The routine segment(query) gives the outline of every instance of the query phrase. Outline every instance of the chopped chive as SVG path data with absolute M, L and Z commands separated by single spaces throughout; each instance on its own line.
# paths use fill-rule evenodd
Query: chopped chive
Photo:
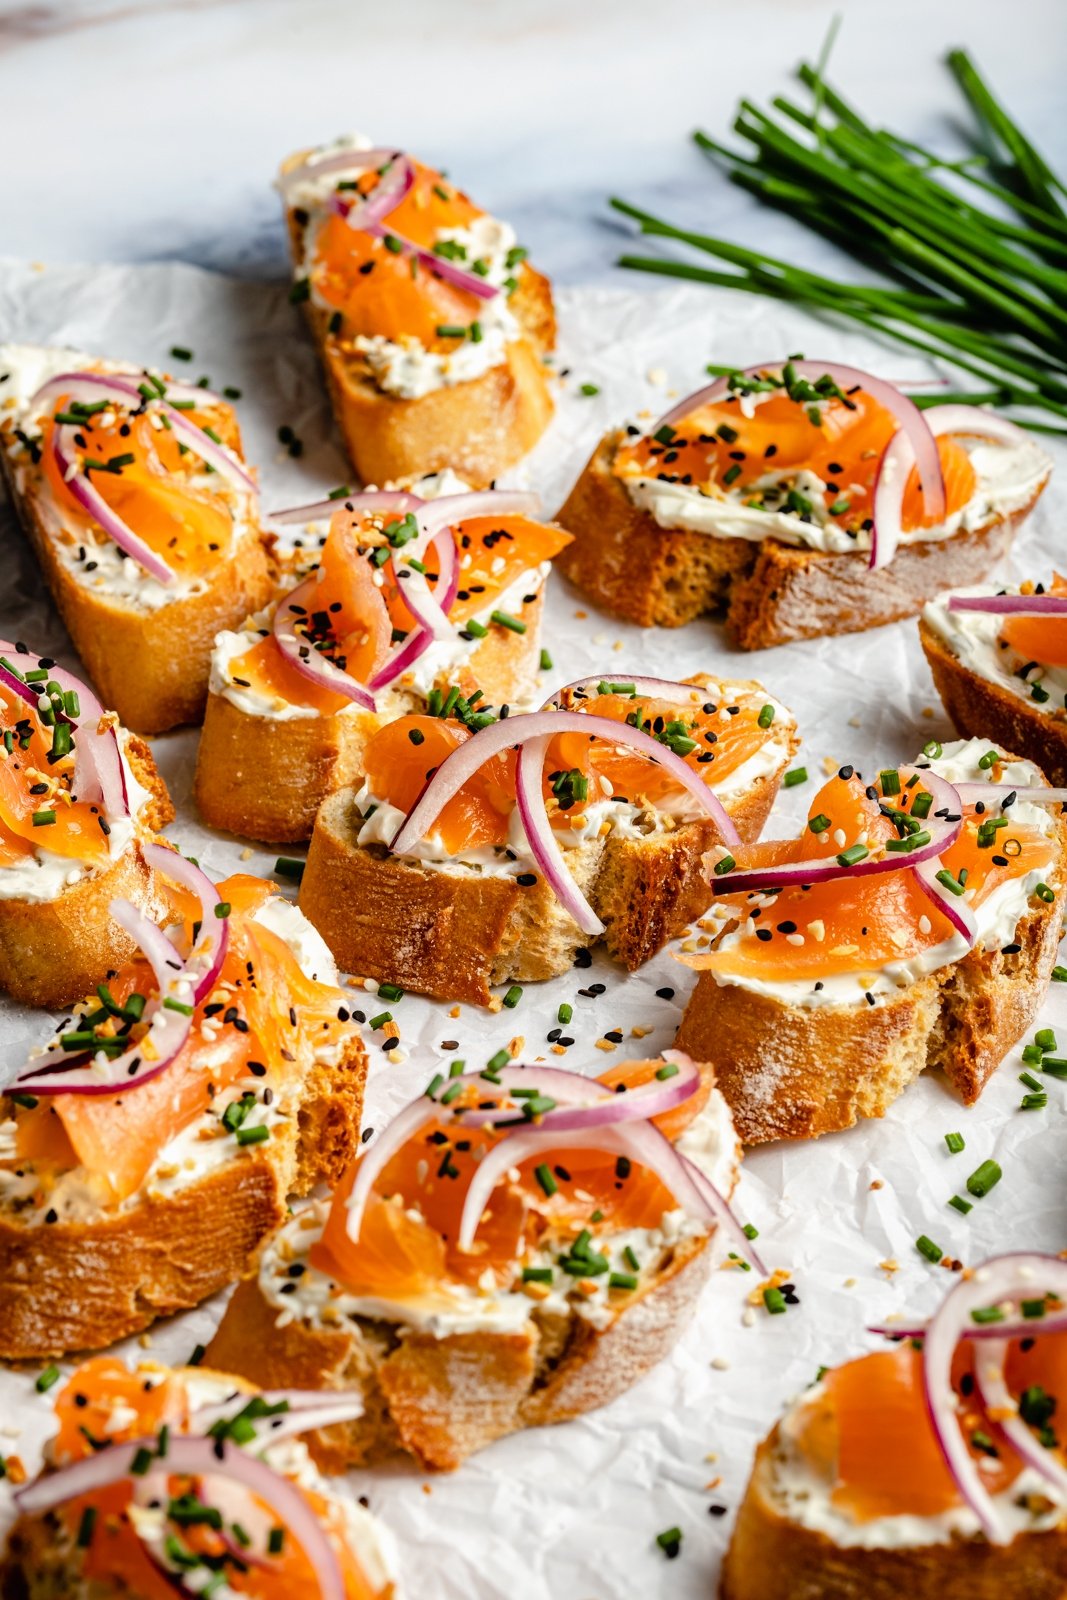
M 1044 883 L 1040 883 L 1036 887 L 1034 891 L 1035 896 L 1046 903 L 1052 903 L 1055 899 L 1055 892 L 1051 887 Z
M 275 860 L 273 871 L 277 875 L 298 882 L 302 877 L 305 869 L 306 863 L 298 858 L 280 857 Z
M 763 1299 L 767 1312 L 772 1315 L 784 1314 L 787 1309 L 787 1304 L 781 1290 L 775 1287 L 768 1287 L 763 1290 Z
M 52 825 L 56 822 L 56 813 L 55 809 L 47 809 L 32 813 L 32 826 L 37 827 Z
M 842 866 L 851 866 L 866 858 L 870 853 L 868 847 L 860 843 L 856 843 L 836 856 L 837 863 Z
M 965 1142 L 963 1136 L 957 1132 L 950 1132 L 943 1137 L 950 1153 L 954 1154 L 959 1153 L 965 1149 Z
M 195 1009 L 193 1005 L 178 1000 L 170 996 L 163 998 L 163 1007 L 172 1011 L 189 1016 L 193 1015 Z
M 941 869 L 935 875 L 937 880 L 954 895 L 961 896 L 964 892 L 965 887 L 962 881 L 957 880 L 948 869 Z
M 667 1062 L 657 1069 L 655 1073 L 656 1079 L 662 1081 L 668 1080 L 674 1076 L 678 1075 L 680 1069 L 675 1063 Z
M 511 1059 L 509 1052 L 505 1049 L 501 1049 L 493 1055 L 487 1063 L 487 1068 L 492 1071 L 498 1072 L 508 1065 Z
M 998 1163 L 991 1159 L 986 1159 L 968 1178 L 966 1184 L 968 1192 L 976 1198 L 984 1198 L 1000 1180 L 1002 1176 L 1002 1170 Z
M 1059 1079 L 1067 1079 L 1067 1058 L 1062 1058 L 1046 1056 L 1041 1060 L 1040 1069 L 1045 1073 Z
M 1058 1047 L 1055 1033 L 1052 1028 L 1043 1028 L 1035 1033 L 1035 1043 L 1044 1052 L 1053 1051 Z
M 979 769 L 984 770 L 989 770 L 1000 759 L 998 750 L 992 749 L 984 754 L 977 762 Z
M 783 783 L 786 788 L 791 788 L 799 785 L 807 781 L 809 776 L 806 767 L 801 766 L 785 773 L 783 779 Z
M 923 1234 L 918 1237 L 915 1242 L 916 1248 L 920 1254 L 933 1263 L 939 1263 L 944 1255 L 942 1249 L 927 1236 Z
M 608 1280 L 609 1289 L 616 1289 L 632 1291 L 637 1289 L 639 1280 L 635 1275 L 615 1271 L 610 1273 Z
M 727 854 L 716 863 L 713 870 L 715 874 L 721 876 L 730 873 L 736 866 L 736 862 L 732 855 Z
M 660 1533 L 656 1537 L 656 1543 L 662 1549 L 669 1559 L 675 1558 L 679 1553 L 683 1536 L 681 1528 L 673 1527 Z
M 570 1003 L 564 1002 L 558 1007 L 557 1016 L 557 1021 L 562 1024 L 568 1024 L 572 1020 L 573 1012 L 573 1008 Z
M 586 397 L 592 397 L 598 395 L 600 392 L 599 386 L 589 382 L 585 382 L 580 385 L 580 393 Z
M 389 1002 L 396 1002 L 404 997 L 404 991 L 399 987 L 390 983 L 384 982 L 379 984 L 377 992 L 379 998 L 383 999 Z
M 758 715 L 757 720 L 758 726 L 762 729 L 766 729 L 773 723 L 775 716 L 775 707 L 770 704 L 765 704 L 761 709 Z
M 38 1393 L 44 1393 L 51 1389 L 59 1379 L 61 1375 L 59 1367 L 53 1364 L 44 1368 L 35 1381 L 35 1387 Z
M 542 648 L 540 652 L 539 667 L 541 671 L 548 671 L 553 670 L 553 661 L 548 649 Z
M 759 1231 L 752 1223 L 747 1223 L 743 1225 L 743 1231 L 749 1240 L 753 1240 L 759 1237 Z
M 817 816 L 809 820 L 808 827 L 813 834 L 820 834 L 828 831 L 832 825 L 831 819 L 821 812 Z
M 494 610 L 491 614 L 491 621 L 517 634 L 524 634 L 527 630 L 527 624 L 519 618 L 501 610 Z
M 224 920 L 230 916 L 232 908 L 230 902 L 220 902 L 215 905 L 214 912 L 217 919 Z
M 265 1124 L 255 1124 L 257 1125 L 239 1127 L 235 1132 L 237 1143 L 242 1146 L 267 1141 L 271 1135 L 271 1129 Z
M 1058 965 L 1053 968 L 1051 976 L 1053 981 L 1058 982 L 1067 982 L 1067 967 L 1062 965 Z
M 1005 1313 L 1000 1307 L 994 1306 L 973 1308 L 970 1313 L 972 1321 L 977 1325 L 986 1325 L 998 1323 L 1005 1320 Z
M 894 795 L 901 793 L 901 786 L 899 772 L 895 769 L 880 772 L 880 779 L 883 795 Z
M 79 1548 L 85 1549 L 91 1544 L 99 1510 L 95 1506 L 89 1505 L 83 1511 L 79 1523 L 76 1539 L 76 1543 Z
M 973 1208 L 972 1204 L 958 1195 L 953 1195 L 947 1203 L 962 1215 L 968 1214 Z
M 1048 1101 L 1048 1096 L 1046 1092 L 1041 1092 L 1024 1095 L 1020 1103 L 1020 1110 L 1034 1110 L 1046 1108 Z
M 512 985 L 507 991 L 502 1000 L 503 1006 L 513 1010 L 518 1004 L 523 992 L 522 987 L 518 985 Z
M 558 1185 L 549 1165 L 542 1163 L 535 1168 L 535 1177 L 546 1196 L 550 1197 L 558 1192 Z
M 552 1268 L 525 1267 L 522 1273 L 522 1281 L 551 1284 L 553 1277 Z
M 388 1011 L 383 1011 L 370 1019 L 368 1025 L 372 1031 L 376 1031 L 388 1023 L 393 1021 L 392 1013 Z
M 923 753 L 928 759 L 935 760 L 940 758 L 943 753 L 943 748 L 940 742 L 936 740 L 929 740 L 923 747 Z
M 1019 1074 L 1019 1081 L 1023 1083 L 1027 1088 L 1037 1093 L 1045 1093 L 1041 1084 L 1031 1073 L 1025 1071 Z

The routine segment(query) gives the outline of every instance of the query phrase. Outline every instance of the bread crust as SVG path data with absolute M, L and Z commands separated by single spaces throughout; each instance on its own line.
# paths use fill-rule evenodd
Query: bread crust
M 916 614 L 935 593 L 980 581 L 1006 552 L 1015 533 L 1041 495 L 1043 483 L 1026 506 L 1007 518 L 994 518 L 975 531 L 960 531 L 948 539 L 902 543 L 888 566 L 871 572 L 864 552 L 830 553 L 788 545 L 776 539 L 719 538 L 684 529 L 662 529 L 650 512 L 637 507 L 611 467 L 622 433 L 612 430 L 601 441 L 556 519 L 575 539 L 557 559 L 560 570 L 601 608 L 644 626 L 680 626 L 706 612 L 724 610 L 730 639 L 742 650 L 761 649 L 799 639 L 861 631 Z
M 209 692 L 197 758 L 194 798 L 203 820 L 213 827 L 271 844 L 298 843 L 310 837 L 317 811 L 327 795 L 358 780 L 365 741 L 387 718 L 356 711 L 280 721 L 248 714 L 223 695 Z M 524 692 L 537 667 L 544 590 L 517 612 L 527 626 L 524 634 L 493 627 L 472 652 L 464 670 L 482 690 L 487 704 L 508 703 Z M 422 697 L 411 695 L 412 708 L 423 709 Z
M 706 1237 L 682 1241 L 654 1279 L 637 1293 L 603 1330 L 576 1316 L 532 1321 L 516 1333 L 482 1331 L 436 1336 L 400 1327 L 347 1319 L 335 1329 L 296 1321 L 277 1327 L 278 1314 L 253 1279 L 238 1286 L 208 1351 L 209 1362 L 226 1364 L 261 1385 L 361 1390 L 366 1410 L 360 1420 L 306 1435 L 310 1450 L 323 1472 L 340 1472 L 404 1450 L 428 1470 L 454 1470 L 476 1450 L 523 1428 L 568 1420 L 612 1401 L 668 1354 L 683 1328 L 711 1271 Z
M 367 1060 L 361 1041 L 353 1037 L 335 1066 L 317 1065 L 289 1091 L 297 1101 L 297 1115 L 275 1126 L 270 1141 L 235 1152 L 233 1160 L 175 1191 L 143 1192 L 129 1209 L 110 1211 L 88 1221 L 24 1222 L 9 1208 L 0 1214 L 0 1357 L 6 1360 L 35 1360 L 106 1347 L 147 1327 L 160 1316 L 191 1308 L 253 1269 L 256 1248 L 285 1220 L 289 1194 L 306 1195 L 318 1182 L 337 1183 L 357 1149 Z
M 507 345 L 504 361 L 475 378 L 409 400 L 389 395 L 372 380 L 362 358 L 329 330 L 331 312 L 309 298 L 305 303 L 307 318 L 324 367 L 335 417 L 349 458 L 362 483 L 381 483 L 450 467 L 475 488 L 483 488 L 528 453 L 547 427 L 554 409 L 545 374 L 544 357 L 555 345 L 556 325 L 550 284 L 546 277 L 523 262 L 510 304 L 522 328 L 522 335 Z M 305 221 L 292 209 L 287 216 L 293 261 L 303 261 Z
M 964 737 L 986 737 L 1003 748 L 1014 750 L 1043 769 L 1055 787 L 1067 786 L 1067 711 L 1050 701 L 1046 706 L 1027 701 L 965 666 L 929 624 L 920 617 L 919 637 L 943 705 L 956 730 Z
M 954 1538 L 949 1543 L 876 1549 L 837 1546 L 828 1536 L 794 1523 L 776 1507 L 773 1491 L 773 1461 L 778 1439 L 778 1427 L 758 1448 L 753 1469 L 724 1564 L 719 1600 L 870 1600 L 1009 1600 L 1062 1600 L 1067 1591 L 1067 1527 L 1019 1535 L 1009 1545 L 994 1545 L 980 1538 Z
M 217 632 L 240 625 L 244 618 L 264 605 L 273 590 L 265 538 L 259 526 L 249 525 L 205 592 L 176 600 L 152 612 L 85 588 L 60 558 L 55 539 L 45 520 L 37 472 L 21 491 L 6 450 L 0 450 L 0 463 L 11 499 L 39 560 L 60 615 L 103 703 L 115 708 L 123 724 L 141 734 L 155 734 L 201 718 L 207 693 L 211 652 Z
M 113 971 L 133 957 L 137 948 L 132 938 L 111 917 L 109 907 L 113 898 L 129 899 L 154 920 L 167 908 L 144 856 L 141 837 L 135 837 L 123 854 L 104 869 L 64 888 L 52 901 L 0 898 L 0 985 L 18 1002 L 54 1010 L 65 1008 L 91 991 Z M 150 795 L 138 818 L 144 828 L 155 829 L 166 825 L 174 816 L 173 805 L 146 742 L 127 734 L 124 746 L 133 776 Z
M 384 846 L 359 847 L 352 789 L 330 795 L 318 813 L 300 891 L 299 905 L 327 942 L 343 970 L 398 984 L 406 990 L 488 1006 L 494 983 L 541 981 L 568 972 L 579 950 L 591 942 L 566 913 L 541 875 L 527 887 L 513 877 L 439 870 L 388 854 Z M 638 840 L 598 839 L 571 852 L 574 877 L 605 925 L 604 944 L 614 959 L 634 971 L 708 908 L 711 898 L 701 859 L 720 838 L 711 820 L 698 820 Z M 779 766 L 728 807 L 743 840 L 754 839 L 763 826 L 795 744 L 795 733 Z
M 1045 998 L 1057 952 L 1067 897 L 1067 876 L 1052 901 L 1026 913 L 1015 933 L 1016 952 L 977 950 L 906 987 L 898 996 L 871 1007 L 865 1004 L 803 1007 L 732 984 L 718 985 L 711 970 L 701 972 L 675 1041 L 677 1048 L 716 1063 L 716 1081 L 732 1111 L 738 1135 L 745 1144 L 812 1137 L 850 1127 L 861 1117 L 879 1117 L 926 1067 L 942 1069 L 965 1104 L 973 1104 L 1002 1059 L 1035 1018 Z M 1067 821 L 1058 821 L 1061 877 L 1067 848 Z

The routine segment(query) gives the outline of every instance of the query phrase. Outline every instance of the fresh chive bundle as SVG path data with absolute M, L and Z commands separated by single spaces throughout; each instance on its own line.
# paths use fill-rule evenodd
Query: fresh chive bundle
M 669 223 L 615 197 L 610 204 L 639 223 L 642 234 L 679 242 L 716 259 L 715 269 L 682 259 L 624 255 L 619 264 L 637 270 L 710 283 L 831 312 L 961 369 L 974 383 L 963 395 L 941 391 L 913 397 L 922 406 L 954 399 L 1030 409 L 1067 419 L 1067 189 L 994 95 L 964 50 L 951 51 L 946 61 L 974 117 L 973 150 L 956 162 L 866 120 L 825 80 L 826 49 L 818 66 L 801 63 L 796 75 L 811 97 L 808 105 L 777 95 L 767 109 L 742 99 L 732 127 L 751 148 L 731 149 L 698 129 L 693 139 L 738 185 L 829 239 L 882 276 L 880 282 L 842 283 L 756 249 Z M 1062 424 L 1030 423 L 1044 431 L 1067 432 Z

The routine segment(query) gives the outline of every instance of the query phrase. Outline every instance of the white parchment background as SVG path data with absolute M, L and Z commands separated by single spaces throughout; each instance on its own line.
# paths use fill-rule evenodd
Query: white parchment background
M 789 1268 L 801 1303 L 776 1319 L 746 1309 L 754 1275 L 718 1274 L 671 1359 L 615 1405 L 567 1426 L 528 1432 L 486 1450 L 456 1474 L 429 1479 L 405 1466 L 349 1478 L 398 1536 L 410 1600 L 620 1600 L 636 1593 L 709 1600 L 757 1439 L 818 1368 L 872 1347 L 864 1325 L 902 1310 L 926 1313 L 950 1280 L 914 1251 L 920 1232 L 969 1265 L 1002 1248 L 1059 1248 L 1065 1244 L 1063 1164 L 1067 1086 L 1050 1079 L 1047 1111 L 1021 1113 L 1016 1049 L 969 1112 L 933 1077 L 914 1086 L 885 1119 L 809 1145 L 764 1148 L 747 1158 L 736 1202 L 740 1216 L 757 1224 L 768 1266 Z M 42 269 L 0 262 L 0 339 L 47 340 L 170 368 L 172 344 L 196 352 L 179 373 L 237 386 L 247 455 L 260 469 L 266 509 L 310 500 L 346 478 L 309 341 L 283 287 L 237 282 L 179 265 Z M 594 671 L 682 676 L 701 669 L 757 675 L 798 714 L 811 781 L 783 796 L 770 829 L 788 833 L 807 806 L 826 757 L 867 768 L 910 758 L 930 736 L 948 737 L 912 623 L 740 657 L 713 622 L 649 633 L 597 615 L 559 578 L 551 579 L 544 640 L 558 666 L 545 685 Z M 700 381 L 705 361 L 744 364 L 794 351 L 871 366 L 900 382 L 931 377 L 921 360 L 818 325 L 799 312 L 707 288 L 656 291 L 573 289 L 560 294 L 562 382 L 555 424 L 522 473 L 554 512 L 601 432 L 627 414 L 656 413 Z M 694 976 L 667 953 L 628 980 L 606 963 L 526 991 L 517 1009 L 490 1016 L 407 997 L 393 1006 L 406 1061 L 388 1062 L 374 1036 L 367 1120 L 371 1125 L 416 1093 L 440 1063 L 462 1056 L 474 1066 L 519 1034 L 527 1060 L 543 1052 L 561 1000 L 575 1005 L 567 1065 L 600 1071 L 613 1059 L 594 1047 L 608 1029 L 654 1028 L 633 1054 L 669 1046 Z M 8 506 L 0 508 L 0 636 L 17 636 L 79 668 Z M 202 829 L 189 799 L 196 732 L 157 738 L 154 748 L 179 810 L 171 834 L 211 871 L 270 870 L 273 852 L 241 860 L 242 844 Z M 0 1373 L 0 1453 L 18 1453 L 32 1470 L 52 1412 L 27 1371 Z M 1062 550 L 1066 486 L 1055 481 L 1022 538 L 1012 571 L 1044 577 Z M 178 1361 L 207 1336 L 224 1304 L 219 1301 L 153 1330 L 151 1353 Z M 12 1070 L 49 1027 L 42 1017 L 0 1002 L 0 1069 Z M 1004 1181 L 964 1219 L 945 1204 L 983 1158 L 994 1156 L 1004 1168 Z M 681 1557 L 669 1564 L 653 1540 L 675 1523 L 684 1531 Z M 305 442 L 297 463 L 278 447 L 276 429 L 287 422 Z M 1067 1038 L 1067 994 L 1052 996 L 1043 1017 Z M 949 1157 L 942 1135 L 962 1130 L 967 1152 Z M 607 987 L 596 1001 L 576 994 L 594 981 Z M 1 1485 L 0 1516 L 10 1513 L 10 1488 Z M 598 396 L 580 396 L 580 383 L 598 384 Z

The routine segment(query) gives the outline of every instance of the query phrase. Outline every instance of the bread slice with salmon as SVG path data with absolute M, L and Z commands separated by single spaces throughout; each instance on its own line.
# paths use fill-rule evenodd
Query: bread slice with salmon
M 1067 678 L 1067 582 L 1057 574 L 1048 585 L 1031 580 L 1012 586 L 983 585 L 940 595 L 927 604 L 919 621 L 919 638 L 945 709 L 958 732 L 965 737 L 988 735 L 999 744 L 1039 764 L 1055 785 L 1067 784 Z
M 298 1211 L 263 1250 L 257 1275 L 236 1291 L 207 1355 L 261 1383 L 360 1393 L 365 1411 L 358 1422 L 317 1432 L 308 1442 L 322 1467 L 338 1472 L 403 1450 L 428 1469 L 452 1470 L 477 1449 L 523 1428 L 567 1420 L 614 1400 L 671 1350 L 712 1270 L 712 1249 L 745 1261 L 754 1251 L 726 1204 L 736 1180 L 738 1146 L 711 1069 L 670 1053 L 663 1059 L 625 1064 L 594 1079 L 533 1063 L 432 1079 L 424 1095 L 381 1130 L 330 1199 Z
M 720 1083 L 744 1143 L 813 1137 L 852 1126 L 860 1117 L 879 1117 L 926 1068 L 940 1069 L 964 1104 L 974 1103 L 1005 1055 L 1030 1025 L 1045 1000 L 1057 956 L 1067 895 L 1067 791 L 1047 788 L 1040 770 L 979 739 L 942 747 L 932 740 L 916 764 L 862 776 L 847 766 L 816 795 L 801 840 L 765 842 L 718 864 L 712 876 L 723 899 L 707 924 L 710 949 L 679 957 L 700 973 L 676 1040 L 688 1052 L 714 1052 Z
M 916 1600 L 1061 1600 L 1067 1584 L 1067 1483 L 1062 1446 L 1050 1421 L 1066 1400 L 1062 1307 L 1067 1290 L 1062 1259 L 1021 1253 L 993 1259 L 964 1274 L 929 1323 L 902 1324 L 895 1343 L 820 1374 L 761 1442 L 724 1564 L 720 1600 L 897 1600 L 904 1594 Z
M 612 958 L 634 971 L 706 909 L 712 896 L 700 863 L 713 844 L 757 837 L 798 740 L 792 715 L 759 684 L 699 676 L 684 684 L 645 679 L 590 679 L 565 687 L 540 712 L 505 718 L 484 717 L 460 698 L 449 717 L 403 716 L 375 734 L 364 748 L 362 783 L 329 796 L 317 816 L 299 899 L 343 969 L 439 997 L 488 1005 L 493 984 L 544 980 L 569 970 L 579 950 L 601 939 Z
M 58 1009 L 80 998 L 132 955 L 136 947 L 127 930 L 112 919 L 109 908 L 114 897 L 124 898 L 149 915 L 162 912 L 166 891 L 149 863 L 145 848 L 175 813 L 147 743 L 126 731 L 84 683 L 24 644 L 0 642 L 0 986 L 19 1002 Z
M 302 528 L 304 547 L 318 554 L 317 565 L 302 564 L 300 582 L 239 631 L 220 634 L 213 653 L 211 682 L 197 762 L 195 796 L 201 815 L 210 825 L 267 842 L 288 843 L 309 838 L 316 813 L 327 794 L 358 779 L 363 745 L 377 727 L 405 712 L 448 706 L 449 696 L 482 699 L 487 706 L 529 701 L 537 681 L 544 589 L 554 557 L 570 537 L 538 521 L 536 496 L 502 492 L 468 493 L 451 473 L 401 490 L 358 494 L 284 513 L 285 522 Z
M 84 1361 L 59 1391 L 55 1403 L 57 1428 L 45 1446 L 43 1468 L 34 1480 L 14 1492 L 16 1518 L 0 1561 L 0 1592 L 6 1600 L 63 1600 L 75 1594 L 88 1600 L 157 1600 L 170 1594 L 243 1595 L 256 1600 L 394 1600 L 397 1553 L 388 1532 L 352 1495 L 322 1479 L 301 1436 L 313 1421 L 358 1413 L 358 1402 L 289 1390 L 286 1394 L 262 1393 L 240 1378 L 194 1365 L 174 1369 L 146 1360 L 131 1368 L 114 1357 Z
M 297 910 L 261 880 L 236 875 L 218 886 L 173 850 L 148 845 L 149 864 L 168 887 L 166 932 L 125 901 L 112 901 L 112 913 L 142 951 L 75 1007 L 48 1048 L 34 1053 L 0 1099 L 0 1354 L 7 1360 L 37 1359 L 108 1345 L 146 1328 L 158 1317 L 194 1306 L 248 1271 L 256 1248 L 286 1216 L 289 1199 L 341 1174 L 357 1145 L 366 1058 L 328 952 Z
M 727 631 L 739 649 L 758 649 L 802 639 L 864 630 L 915 614 L 938 591 L 982 580 L 1005 553 L 1048 482 L 1052 462 L 1022 430 L 978 408 L 950 404 L 920 412 L 892 386 L 866 373 L 826 362 L 772 363 L 732 374 L 689 396 L 648 429 L 615 430 L 604 436 L 558 515 L 575 540 L 561 556 L 560 569 L 599 608 L 644 626 L 680 626 L 707 612 L 724 615 Z
M 268 552 L 260 526 L 256 480 L 242 459 L 239 428 L 231 404 L 206 389 L 178 384 L 157 374 L 61 348 L 3 344 L 0 348 L 0 470 L 67 629 L 102 700 L 139 734 L 155 734 L 200 718 L 207 693 L 210 656 L 215 635 L 265 604 L 271 590 Z
M 381 483 L 451 467 L 474 487 L 485 487 L 530 451 L 550 422 L 553 409 L 544 361 L 555 345 L 555 317 L 549 280 L 530 266 L 510 227 L 481 210 L 441 174 L 395 149 L 374 148 L 359 137 L 295 154 L 284 163 L 277 182 L 285 204 L 294 273 L 293 299 L 303 304 L 323 362 L 336 418 L 350 460 L 363 483 Z

